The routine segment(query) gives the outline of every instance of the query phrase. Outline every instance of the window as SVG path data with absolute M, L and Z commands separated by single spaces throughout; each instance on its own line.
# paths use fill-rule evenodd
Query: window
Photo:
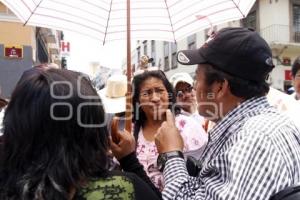
M 164 71 L 169 71 L 170 70 L 169 63 L 169 56 L 165 56 L 167 57 L 164 57 Z
M 171 65 L 172 63 L 171 68 L 173 69 L 177 68 L 177 57 L 176 59 L 177 51 L 177 44 L 175 43 L 171 43 L 171 50 L 172 58 L 170 59 L 172 59 L 171 63 L 172 61 Z
M 257 30 L 257 14 L 255 9 L 254 11 L 250 12 L 247 16 L 246 18 L 242 19 L 242 23 L 243 27 L 252 28 L 252 29 Z
M 164 71 L 168 71 L 170 69 L 169 64 L 169 42 L 164 42 Z
M 139 63 L 141 55 L 140 48 L 139 46 L 137 49 L 137 63 Z
M 168 42 L 164 42 L 164 56 L 168 56 L 169 54 L 169 43 Z
M 211 29 L 205 29 L 204 32 L 205 41 L 209 38 L 210 34 L 209 36 L 209 30 Z
M 171 43 L 171 52 L 174 53 L 175 52 L 176 54 L 177 50 L 177 44 L 175 43 Z
M 196 34 L 192 34 L 194 35 L 188 36 L 187 41 L 188 45 L 188 49 L 191 50 L 196 49 Z
M 293 4 L 293 23 L 294 37 L 294 41 L 296 42 L 300 42 L 300 5 L 298 4 Z
M 143 41 L 143 51 L 144 49 L 143 54 L 146 55 L 147 55 L 147 40 Z
M 41 63 L 47 63 L 49 61 L 49 57 L 48 53 L 47 48 L 45 45 L 45 44 L 41 38 L 39 36 L 37 39 L 37 60 Z
M 156 59 L 155 46 L 155 41 L 153 40 L 151 40 L 151 56 L 153 59 L 152 66 L 155 66 L 156 62 L 155 64 Z

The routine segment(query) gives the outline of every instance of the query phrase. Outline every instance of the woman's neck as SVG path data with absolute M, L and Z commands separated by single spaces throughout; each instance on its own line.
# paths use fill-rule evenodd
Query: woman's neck
M 149 120 L 147 119 L 144 124 L 144 126 L 152 126 L 156 127 L 157 125 L 159 128 L 164 120 L 152 120 L 154 119 Z
M 143 135 L 146 140 L 151 142 L 154 141 L 155 138 L 154 137 L 157 132 L 157 131 L 160 127 L 163 121 L 164 120 L 146 120 L 142 128 L 143 130 Z

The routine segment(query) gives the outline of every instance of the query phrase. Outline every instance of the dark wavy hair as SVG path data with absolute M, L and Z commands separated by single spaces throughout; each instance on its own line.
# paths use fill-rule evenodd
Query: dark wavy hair
M 3 149 L 0 157 L 1 161 L 0 178 L 0 199 L 14 200 L 18 199 L 27 200 L 64 200 L 69 198 L 71 188 L 79 189 L 81 183 L 92 178 L 107 176 L 107 168 L 108 132 L 106 126 L 95 126 L 104 123 L 105 119 L 104 111 L 99 97 L 87 78 L 82 77 L 80 73 L 67 70 L 34 68 L 25 72 L 18 83 L 12 95 L 11 100 L 6 110 L 4 120 L 4 140 Z M 93 127 L 86 127 L 86 125 L 96 125 Z
M 146 80 L 152 77 L 156 78 L 162 81 L 164 86 L 167 90 L 169 99 L 169 104 L 168 108 L 175 114 L 178 114 L 180 109 L 176 105 L 176 98 L 173 86 L 172 85 L 167 78 L 163 71 L 159 70 L 154 70 L 152 71 L 146 71 L 141 74 L 134 76 L 132 83 L 133 91 L 133 98 L 132 102 L 133 108 L 133 117 L 134 129 L 135 137 L 137 137 L 137 134 L 141 126 L 142 127 L 143 126 L 145 121 L 147 120 L 144 112 L 141 108 L 139 102 L 140 91 L 142 83 Z
M 206 65 L 202 68 L 204 69 L 205 77 L 205 82 L 208 86 L 212 85 L 215 81 L 219 82 L 223 82 L 225 79 L 228 81 L 230 90 L 233 95 L 246 99 L 249 99 L 253 97 L 259 97 L 263 96 L 267 94 L 269 90 L 269 84 L 265 81 L 258 82 L 242 79 L 238 77 L 234 76 L 231 75 L 225 72 L 221 71 L 210 65 Z
M 292 66 L 291 73 L 292 71 L 292 75 L 295 79 L 297 73 L 300 69 L 300 56 L 296 58 Z

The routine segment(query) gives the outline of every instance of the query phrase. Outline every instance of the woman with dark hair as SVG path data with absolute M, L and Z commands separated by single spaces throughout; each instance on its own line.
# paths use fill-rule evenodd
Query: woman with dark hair
M 291 72 L 292 74 L 292 81 L 294 89 L 294 91 L 292 95 L 296 100 L 300 100 L 300 56 L 296 58 L 292 66 Z
M 172 110 L 174 114 L 177 114 L 176 119 L 176 125 L 182 135 L 184 143 L 184 151 L 186 155 L 191 154 L 196 155 L 197 157 L 201 155 L 202 148 L 207 141 L 207 136 L 204 132 L 202 126 L 190 117 L 182 115 L 177 112 L 179 110 L 176 106 L 176 97 L 172 86 L 163 72 L 159 70 L 149 70 L 151 71 L 144 70 L 139 74 L 134 76 L 133 81 L 133 109 L 134 135 L 137 141 L 136 155 L 150 178 L 157 188 L 162 190 L 164 186 L 162 171 L 157 165 L 157 161 L 158 153 L 155 144 L 154 139 L 158 129 L 166 119 L 166 110 L 168 109 Z
M 23 74 L 12 95 L 10 103 L 6 110 L 4 118 L 4 139 L 3 150 L 0 156 L 1 161 L 0 178 L 0 199 L 7 200 L 59 200 L 82 199 L 90 200 L 99 199 L 159 199 L 150 187 L 134 174 L 124 172 L 108 172 L 108 164 L 109 138 L 105 120 L 105 115 L 101 101 L 95 90 L 91 85 L 90 81 L 79 73 L 67 70 L 40 68 L 33 68 Z

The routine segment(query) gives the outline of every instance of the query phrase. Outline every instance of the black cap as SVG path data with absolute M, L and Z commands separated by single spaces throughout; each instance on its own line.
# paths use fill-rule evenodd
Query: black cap
M 272 60 L 272 54 L 270 48 L 266 42 L 258 33 L 251 29 L 238 27 L 232 28 L 225 28 L 211 35 L 201 48 L 194 50 L 184 50 L 178 52 L 177 57 L 178 62 L 184 65 L 205 64 L 209 64 L 216 68 L 233 76 L 248 80 L 259 82 L 265 81 L 269 73 L 274 67 Z

